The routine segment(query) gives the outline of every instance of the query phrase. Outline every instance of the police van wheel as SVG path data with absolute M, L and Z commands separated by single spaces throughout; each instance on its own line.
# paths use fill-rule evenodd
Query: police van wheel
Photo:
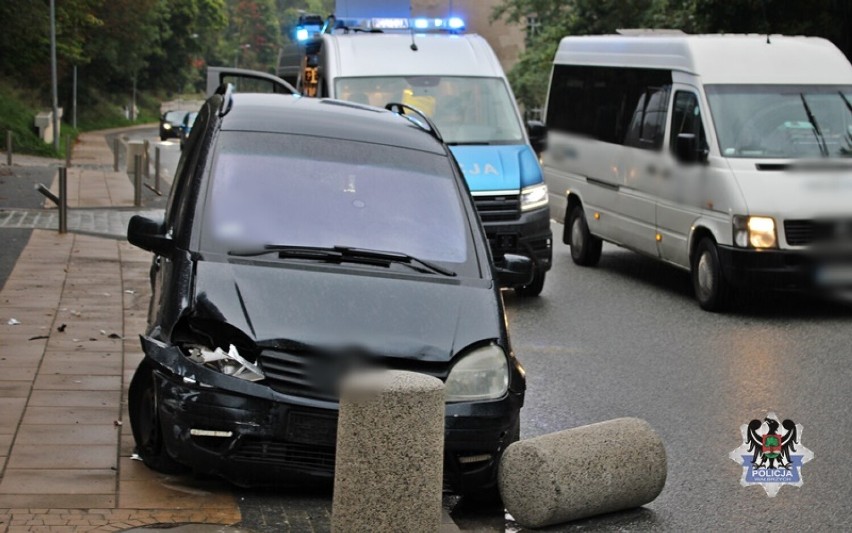
M 602 241 L 590 233 L 585 217 L 583 208 L 579 206 L 575 206 L 571 211 L 568 221 L 568 227 L 570 240 L 569 244 L 571 248 L 571 256 L 574 263 L 583 266 L 595 266 L 600 260 L 602 249 Z
M 514 288 L 516 294 L 523 297 L 536 297 L 542 292 L 545 281 L 546 272 L 536 270 L 535 274 L 531 282 L 527 285 Z
M 701 308 L 708 311 L 715 312 L 723 311 L 728 308 L 731 300 L 732 290 L 722 271 L 721 264 L 716 246 L 712 239 L 704 237 L 699 243 L 693 256 L 691 273 L 695 295 Z

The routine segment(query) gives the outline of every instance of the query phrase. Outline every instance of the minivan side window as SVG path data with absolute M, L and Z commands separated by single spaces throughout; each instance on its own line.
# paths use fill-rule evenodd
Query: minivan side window
M 636 110 L 641 111 L 631 145 L 653 149 L 661 149 L 672 76 L 669 70 L 639 68 L 566 65 L 555 65 L 549 94 L 546 119 L 549 130 L 571 133 L 614 144 L 626 144 L 629 127 L 636 118 Z
M 672 116 L 670 143 L 670 149 L 673 154 L 676 150 L 677 138 L 679 134 L 695 134 L 698 147 L 703 150 L 708 149 L 706 136 L 703 128 L 699 104 L 696 94 L 686 91 L 677 91 L 675 95 Z

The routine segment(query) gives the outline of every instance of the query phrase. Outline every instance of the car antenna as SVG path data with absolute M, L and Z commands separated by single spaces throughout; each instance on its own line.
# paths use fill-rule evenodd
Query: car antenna
M 411 42 L 410 49 L 413 51 L 418 51 L 418 47 L 415 41 L 415 37 L 413 25 L 410 29 Z
M 766 0 L 763 0 L 761 3 L 763 17 L 766 28 L 766 44 L 771 44 L 770 37 L 770 28 L 769 23 L 766 12 Z

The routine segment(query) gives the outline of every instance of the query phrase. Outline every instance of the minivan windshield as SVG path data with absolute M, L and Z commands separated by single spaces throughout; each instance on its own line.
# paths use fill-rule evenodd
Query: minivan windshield
M 381 107 L 393 101 L 413 106 L 428 116 L 436 125 L 445 141 L 450 144 L 516 144 L 524 142 L 523 132 L 505 81 L 499 78 L 434 76 L 395 76 L 391 77 L 339 78 L 335 81 L 336 98 Z
M 347 247 L 408 254 L 422 260 L 453 264 L 468 262 L 470 233 L 449 159 L 445 156 L 410 149 L 343 140 L 284 134 L 224 131 L 220 134 L 211 177 L 201 243 L 203 249 L 213 251 L 242 250 L 267 246 Z
M 746 85 L 709 85 L 705 88 L 719 143 L 721 156 L 732 158 L 788 158 L 849 157 L 852 153 L 852 86 Z

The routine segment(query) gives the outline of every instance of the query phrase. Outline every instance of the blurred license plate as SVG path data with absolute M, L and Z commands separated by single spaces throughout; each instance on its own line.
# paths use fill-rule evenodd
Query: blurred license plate
M 852 266 L 848 265 L 826 265 L 818 269 L 816 273 L 816 281 L 818 285 L 828 287 L 833 287 L 852 286 Z

